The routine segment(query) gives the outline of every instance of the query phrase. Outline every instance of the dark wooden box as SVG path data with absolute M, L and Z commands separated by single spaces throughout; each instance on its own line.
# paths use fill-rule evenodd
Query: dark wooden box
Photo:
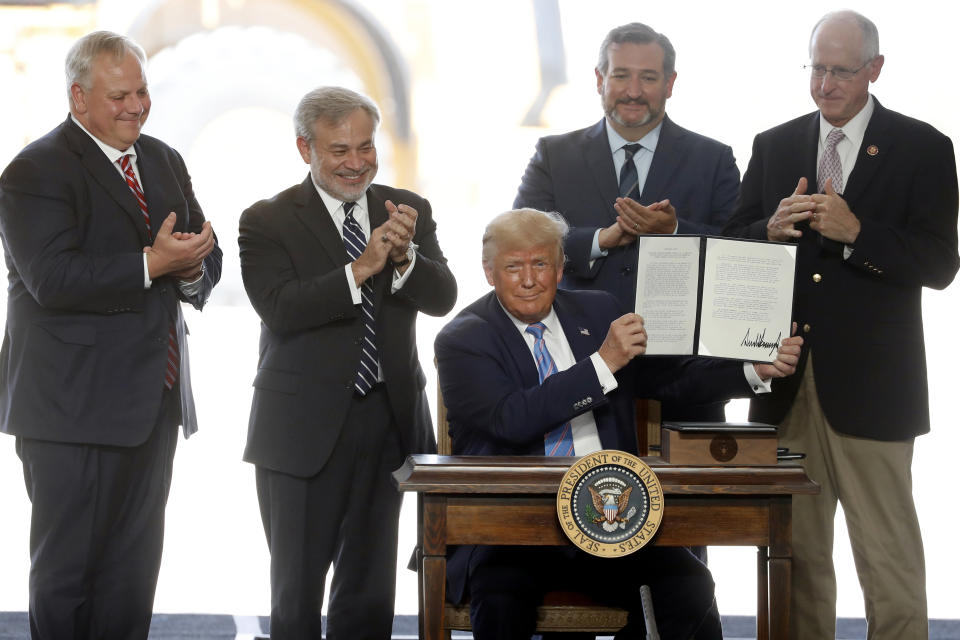
M 666 422 L 662 425 L 661 444 L 661 457 L 670 464 L 685 465 L 697 465 L 764 466 L 777 464 L 777 428 L 772 425 L 756 423 Z

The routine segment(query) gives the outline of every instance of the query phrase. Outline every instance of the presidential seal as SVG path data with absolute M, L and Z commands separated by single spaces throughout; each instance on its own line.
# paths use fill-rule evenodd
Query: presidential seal
M 605 557 L 618 557 L 631 554 L 649 543 L 659 527 L 663 513 L 663 493 L 661 484 L 652 469 L 639 458 L 628 453 L 615 450 L 602 450 L 579 458 L 565 473 L 557 493 L 557 511 L 562 529 L 575 545 L 590 554 Z

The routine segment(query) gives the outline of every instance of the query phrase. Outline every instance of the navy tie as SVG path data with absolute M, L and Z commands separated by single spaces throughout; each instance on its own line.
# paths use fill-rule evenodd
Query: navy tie
M 525 331 L 535 337 L 534 352 L 541 385 L 546 378 L 557 372 L 557 368 L 546 346 L 543 334 L 546 328 L 542 321 L 528 325 Z M 544 435 L 544 446 L 545 454 L 549 456 L 574 456 L 574 444 L 571 425 L 568 421 Z
M 632 157 L 643 147 L 638 143 L 624 145 L 625 156 L 625 161 L 620 171 L 619 186 L 619 192 L 621 197 L 628 197 L 639 202 L 640 197 L 639 188 L 639 179 L 635 163 Z
M 361 310 L 364 323 L 363 339 L 360 362 L 355 382 L 355 388 L 360 395 L 365 395 L 378 380 L 378 358 L 376 342 L 376 327 L 373 302 L 373 290 L 368 280 L 360 286 L 361 298 Z M 343 239 L 346 252 L 352 261 L 358 259 L 366 247 L 366 240 L 364 232 L 352 214 L 353 202 L 344 202 L 343 207 L 345 215 L 343 226 Z

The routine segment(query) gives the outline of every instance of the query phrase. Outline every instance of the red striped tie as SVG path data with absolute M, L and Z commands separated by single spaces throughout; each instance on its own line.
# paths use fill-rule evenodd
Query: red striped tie
M 144 195 L 133 169 L 129 154 L 125 154 L 118 161 L 122 170 L 128 186 L 135 196 L 144 219 L 148 234 L 148 238 L 153 239 L 150 216 Z M 171 322 L 169 329 L 167 360 L 167 365 L 164 378 L 166 388 L 170 389 L 176 380 L 179 368 L 179 352 L 175 327 Z

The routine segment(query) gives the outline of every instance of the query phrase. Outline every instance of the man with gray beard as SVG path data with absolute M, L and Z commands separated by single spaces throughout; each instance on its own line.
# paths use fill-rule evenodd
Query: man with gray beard
M 416 345 L 415 321 L 419 312 L 442 317 L 454 306 L 457 286 L 438 244 L 429 202 L 411 192 L 372 183 L 378 167 L 374 136 L 380 118 L 378 108 L 365 96 L 335 86 L 312 90 L 301 101 L 295 113 L 296 145 L 311 174 L 301 183 L 252 206 L 241 215 L 239 237 L 242 278 L 251 303 L 261 318 L 260 353 L 244 460 L 254 463 L 261 514 L 271 554 L 271 639 L 320 638 L 325 577 L 330 565 L 334 566 L 326 638 L 391 638 L 396 576 L 397 532 L 401 498 L 389 477 L 408 454 L 437 451 Z

